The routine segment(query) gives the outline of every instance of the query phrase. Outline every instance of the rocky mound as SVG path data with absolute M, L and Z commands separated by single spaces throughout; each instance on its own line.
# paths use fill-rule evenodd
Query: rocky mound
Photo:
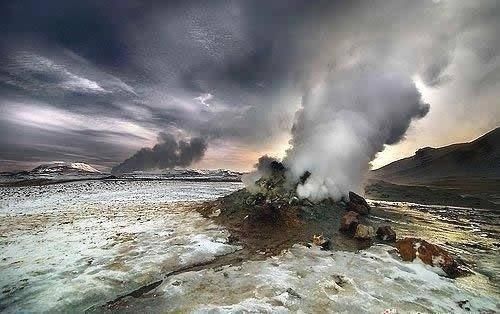
M 220 224 L 226 226 L 237 239 L 253 250 L 268 255 L 276 254 L 296 243 L 310 243 L 314 237 L 322 237 L 326 243 L 325 248 L 333 247 L 345 250 L 355 250 L 369 246 L 370 242 L 358 241 L 351 236 L 340 231 L 341 219 L 347 209 L 355 210 L 364 215 L 370 211 L 369 206 L 362 197 L 351 192 L 350 196 L 351 200 L 346 199 L 339 202 L 327 199 L 317 203 L 312 202 L 307 199 L 299 199 L 296 193 L 296 184 L 292 185 L 286 181 L 284 166 L 278 162 L 271 162 L 271 172 L 257 181 L 254 193 L 250 193 L 247 189 L 240 190 L 213 202 L 208 202 L 201 204 L 199 210 L 205 217 L 210 217 Z M 307 173 L 301 179 L 307 179 Z M 364 217 L 359 219 L 364 222 Z
M 271 173 L 263 177 L 256 182 L 256 187 L 252 193 L 245 189 L 240 190 L 214 201 L 201 203 L 197 209 L 203 216 L 211 218 L 217 223 L 226 227 L 231 233 L 231 242 L 240 244 L 250 253 L 248 257 L 262 257 L 275 255 L 297 243 L 308 245 L 317 245 L 326 250 L 331 249 L 337 250 L 354 251 L 368 247 L 374 243 L 394 243 L 396 239 L 396 234 L 390 226 L 380 226 L 377 231 L 370 225 L 365 217 L 370 213 L 370 207 L 364 198 L 354 193 L 349 193 L 349 198 L 336 202 L 331 199 L 327 199 L 314 203 L 307 199 L 300 199 L 296 193 L 296 186 L 288 183 L 285 176 L 285 169 L 281 163 L 274 162 L 271 167 Z M 459 272 L 454 270 L 459 265 L 455 263 L 446 263 L 446 273 L 455 278 Z M 404 260 L 412 260 L 406 259 L 406 250 L 402 255 Z M 302 180 L 306 179 L 309 174 L 305 173 Z

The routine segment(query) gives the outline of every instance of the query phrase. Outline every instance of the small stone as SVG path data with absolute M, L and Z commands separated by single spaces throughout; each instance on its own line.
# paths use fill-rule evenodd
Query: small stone
M 238 243 L 239 239 L 237 236 L 231 234 L 231 235 L 228 236 L 227 241 L 228 244 L 233 244 Z
M 333 276 L 335 283 L 341 287 L 344 287 L 348 282 L 348 281 L 345 276 L 341 275 L 334 274 Z
M 367 240 L 373 238 L 373 237 L 375 234 L 373 227 L 364 225 L 362 224 L 358 224 L 357 228 L 356 226 L 356 231 L 354 235 L 354 238 L 362 240 Z
M 470 311 L 470 308 L 466 306 L 469 302 L 468 300 L 464 300 L 462 301 L 458 301 L 457 303 L 459 307 L 468 311 Z
M 209 213 L 209 217 L 213 218 L 217 217 L 221 214 L 221 210 L 219 209 L 214 210 L 210 215 Z
M 396 239 L 396 234 L 394 230 L 389 226 L 380 226 L 377 230 L 376 235 L 377 233 L 377 236 L 380 240 L 390 242 L 394 242 Z
M 322 250 L 328 250 L 330 247 L 331 242 L 322 235 L 317 235 L 319 236 L 313 235 L 313 244 L 317 246 L 320 246 Z
M 296 291 L 291 288 L 288 288 L 286 291 L 289 295 L 300 299 L 302 298 Z
M 295 196 L 294 195 L 291 199 L 290 197 L 289 204 L 290 205 L 294 205 L 299 204 L 300 200 Z
M 315 204 L 308 199 L 304 199 L 302 202 L 303 205 L 311 207 L 315 205 Z

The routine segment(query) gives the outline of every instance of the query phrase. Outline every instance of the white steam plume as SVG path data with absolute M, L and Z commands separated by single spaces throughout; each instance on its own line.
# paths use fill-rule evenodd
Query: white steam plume
M 337 200 L 351 191 L 360 192 L 364 178 L 370 163 L 378 152 L 382 151 L 385 144 L 394 144 L 402 139 L 412 120 L 425 116 L 429 109 L 429 105 L 422 102 L 421 96 L 410 76 L 399 72 L 365 65 L 355 64 L 329 73 L 323 81 L 306 92 L 302 100 L 302 107 L 296 114 L 296 119 L 292 131 L 291 147 L 287 152 L 284 162 L 288 169 L 288 176 L 294 182 L 298 182 L 301 175 L 308 171 L 312 174 L 303 184 L 298 184 L 297 191 L 299 197 L 316 201 L 329 197 Z

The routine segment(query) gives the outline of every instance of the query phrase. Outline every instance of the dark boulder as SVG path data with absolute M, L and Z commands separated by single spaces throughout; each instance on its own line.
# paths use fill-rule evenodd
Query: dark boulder
M 378 238 L 383 241 L 392 242 L 396 241 L 396 234 L 394 230 L 389 226 L 380 226 L 377 230 L 377 232 L 376 233 Z
M 362 215 L 368 215 L 370 211 L 370 207 L 364 198 L 357 194 L 353 192 L 349 192 L 349 201 L 347 204 L 347 210 L 356 212 Z

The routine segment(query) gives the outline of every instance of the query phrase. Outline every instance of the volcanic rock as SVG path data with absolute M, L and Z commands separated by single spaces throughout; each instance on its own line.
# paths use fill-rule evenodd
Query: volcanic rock
M 440 247 L 418 238 L 405 238 L 396 242 L 396 246 L 402 259 L 405 261 L 412 261 L 417 257 L 424 263 L 433 266 L 440 267 L 451 279 L 466 274 L 467 272 L 449 253 Z
M 383 241 L 394 242 L 396 239 L 396 234 L 394 230 L 389 226 L 381 226 L 378 228 L 376 233 L 378 238 Z
M 358 213 L 362 215 L 368 215 L 370 211 L 370 207 L 364 198 L 357 194 L 353 192 L 349 192 L 349 201 L 347 204 L 347 210 L 353 211 Z
M 354 233 L 359 223 L 359 215 L 358 213 L 353 211 L 349 211 L 342 217 L 341 221 L 340 230 L 346 232 Z
M 356 231 L 354 235 L 354 238 L 362 240 L 368 240 L 374 237 L 375 233 L 373 227 L 364 225 L 362 224 L 358 224 L 356 228 Z

